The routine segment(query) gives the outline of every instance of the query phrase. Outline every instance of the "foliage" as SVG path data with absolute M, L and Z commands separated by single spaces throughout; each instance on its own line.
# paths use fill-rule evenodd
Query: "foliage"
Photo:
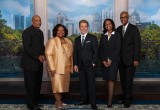
M 22 30 L 15 30 L 10 27 L 6 25 L 6 20 L 4 19 L 0 19 L 0 56 L 17 56 L 21 54 L 22 52 L 22 39 L 21 34 L 22 36 Z
M 157 59 L 159 57 L 160 51 L 160 27 L 158 25 L 154 24 L 151 25 L 142 30 L 141 30 L 140 34 L 141 33 L 142 44 L 141 55 L 142 57 L 149 60 L 150 58 L 150 60 L 153 59 Z

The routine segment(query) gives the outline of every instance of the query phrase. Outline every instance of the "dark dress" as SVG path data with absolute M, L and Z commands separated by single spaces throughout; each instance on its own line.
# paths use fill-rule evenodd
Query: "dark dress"
M 102 63 L 102 75 L 104 80 L 116 80 L 117 78 L 118 69 L 119 65 L 120 56 L 119 55 L 121 47 L 121 38 L 119 33 L 115 31 L 114 30 L 114 34 L 111 34 L 111 36 L 109 40 L 108 39 L 108 35 L 103 34 L 101 37 L 100 44 L 100 52 L 101 62 L 106 61 L 109 59 L 113 62 L 112 63 L 109 67 L 105 67 Z

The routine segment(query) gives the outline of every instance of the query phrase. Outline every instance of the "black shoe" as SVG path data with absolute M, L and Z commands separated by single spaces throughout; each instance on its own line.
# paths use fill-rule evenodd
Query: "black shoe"
M 112 103 L 111 105 L 107 105 L 107 108 L 111 108 L 112 107 Z
M 118 104 L 124 104 L 125 101 L 124 100 L 120 100 L 119 99 Z
M 131 105 L 132 104 L 124 104 L 124 108 L 129 108 Z
M 34 110 L 44 110 L 42 109 L 38 106 L 33 109 Z
M 79 102 L 81 103 L 74 104 L 77 105 L 88 105 L 90 103 L 83 101 Z
M 91 104 L 91 108 L 94 110 L 97 110 L 97 108 L 96 104 Z
M 38 106 L 39 108 L 43 108 L 45 107 L 41 104 L 39 104 Z

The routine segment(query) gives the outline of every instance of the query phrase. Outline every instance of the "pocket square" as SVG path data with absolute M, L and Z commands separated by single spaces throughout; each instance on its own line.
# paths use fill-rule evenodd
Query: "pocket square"
M 86 41 L 86 43 L 90 43 L 90 41 Z

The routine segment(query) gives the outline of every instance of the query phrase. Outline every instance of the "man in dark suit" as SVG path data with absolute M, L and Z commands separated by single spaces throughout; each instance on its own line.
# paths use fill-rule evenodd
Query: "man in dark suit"
M 120 78 L 122 91 L 123 91 L 123 98 L 124 108 L 127 108 L 131 106 L 132 96 L 133 78 L 134 80 L 135 69 L 138 65 L 140 60 L 140 56 L 141 40 L 139 31 L 137 27 L 129 23 L 128 22 L 129 17 L 128 12 L 121 12 L 120 17 L 120 18 L 122 25 L 117 28 L 117 29 L 121 34 L 121 39 L 122 43 L 121 47 L 121 51 L 120 56 L 121 54 L 121 59 L 119 67 Z
M 88 101 L 91 105 L 92 109 L 97 109 L 96 102 L 95 84 L 95 79 L 94 68 L 96 65 L 98 54 L 98 42 L 96 36 L 89 34 L 88 31 L 89 24 L 88 21 L 84 20 L 81 20 L 79 23 L 79 29 L 81 33 L 82 34 L 75 39 L 74 48 L 74 71 L 79 73 L 81 89 L 81 94 L 82 98 L 80 103 L 78 104 L 81 105 L 88 104 Z
M 44 39 L 43 32 L 39 29 L 41 25 L 41 18 L 37 15 L 36 15 L 32 17 L 32 26 L 31 26 L 23 31 L 22 37 L 23 39 L 23 54 L 21 64 L 22 69 L 23 67 L 24 73 L 24 79 L 26 95 L 27 105 L 28 109 L 33 110 L 41 110 L 39 106 L 38 105 L 38 100 L 40 93 L 42 79 L 43 67 L 43 63 L 45 59 L 44 54 L 45 47 L 44 46 Z

